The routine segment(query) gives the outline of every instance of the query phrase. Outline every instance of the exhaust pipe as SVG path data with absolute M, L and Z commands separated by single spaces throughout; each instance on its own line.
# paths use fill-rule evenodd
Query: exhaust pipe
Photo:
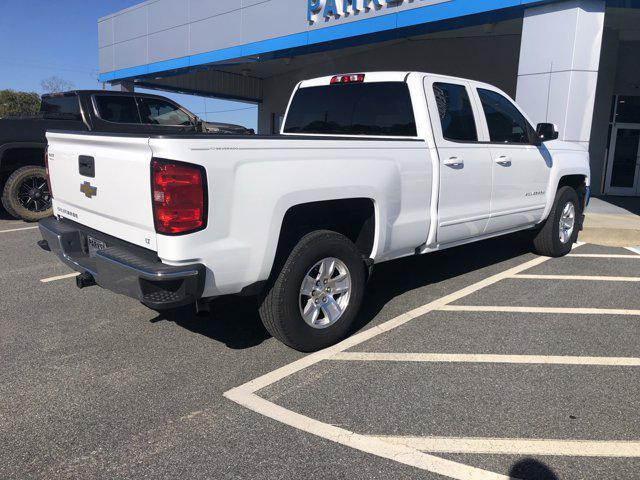
M 201 317 L 201 318 L 208 317 L 210 313 L 210 308 L 208 300 L 204 299 L 198 299 L 195 304 L 196 314 L 196 316 Z
M 76 277 L 76 284 L 79 289 L 81 289 L 89 287 L 96 285 L 96 282 L 92 274 L 88 273 L 89 272 L 84 272 L 77 276 Z

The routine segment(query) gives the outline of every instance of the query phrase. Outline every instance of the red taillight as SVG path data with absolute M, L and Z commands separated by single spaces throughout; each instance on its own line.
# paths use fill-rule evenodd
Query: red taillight
M 44 159 L 46 178 L 48 188 L 49 192 L 51 198 L 53 198 L 53 192 L 51 186 L 50 176 L 49 169 L 49 160 L 48 151 L 48 147 L 49 146 L 45 147 Z
M 173 235 L 187 233 L 202 229 L 206 226 L 205 183 L 204 172 L 202 168 L 197 166 L 153 160 L 152 165 L 152 196 L 155 228 L 158 233 Z
M 357 83 L 361 83 L 364 82 L 365 74 L 348 74 L 346 75 L 339 75 L 332 77 L 331 82 L 332 86 L 334 84 Z

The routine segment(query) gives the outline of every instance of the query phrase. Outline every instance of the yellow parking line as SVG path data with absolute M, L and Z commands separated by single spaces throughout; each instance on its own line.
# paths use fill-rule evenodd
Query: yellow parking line
M 75 277 L 80 274 L 77 272 L 72 273 L 48 278 L 47 278 L 39 280 L 43 283 L 47 283 L 59 280 Z
M 0 234 L 3 233 L 7 233 L 20 231 L 31 230 L 39 228 L 38 226 L 35 226 L 31 227 L 26 227 L 3 230 L 0 230 Z
M 628 309 L 612 309 L 590 308 L 542 307 L 506 306 L 484 306 L 462 305 L 445 305 L 436 310 L 443 311 L 473 312 L 522 313 L 562 314 L 567 315 L 571 314 L 578 315 L 617 315 L 640 316 L 640 310 Z
M 597 366 L 618 366 L 635 367 L 640 366 L 640 358 L 626 357 L 604 357 L 570 356 L 520 355 L 478 354 L 417 353 L 390 353 L 368 352 L 339 352 L 329 360 L 342 361 L 408 362 L 435 363 L 492 363 L 525 364 L 566 365 Z
M 640 457 L 640 442 L 630 441 L 564 440 L 544 439 L 502 438 L 483 438 L 473 437 L 469 438 L 449 437 L 413 437 L 391 436 L 377 436 L 373 438 L 395 444 L 404 445 L 423 452 L 492 454 L 515 455 L 558 455 L 584 457 Z
M 594 281 L 624 282 L 640 282 L 640 277 L 631 277 L 609 276 L 598 276 L 576 275 L 554 275 L 532 274 L 518 274 L 513 276 L 510 278 L 529 279 L 558 280 Z

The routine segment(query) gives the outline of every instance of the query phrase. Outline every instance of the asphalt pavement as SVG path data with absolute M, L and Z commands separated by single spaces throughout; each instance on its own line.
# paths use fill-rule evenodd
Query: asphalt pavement
M 320 354 L 302 355 L 271 339 L 261 325 L 253 299 L 226 298 L 215 301 L 209 318 L 199 318 L 189 307 L 160 315 L 135 301 L 95 287 L 79 290 L 65 265 L 35 245 L 40 236 L 33 225 L 4 218 L 0 226 L 0 479 L 292 479 L 499 479 L 640 479 L 640 402 L 637 393 L 640 382 L 640 294 L 640 253 L 623 248 L 582 245 L 564 259 L 542 259 L 529 252 L 526 235 L 513 235 L 447 251 L 378 265 L 369 284 L 357 334 L 345 343 Z

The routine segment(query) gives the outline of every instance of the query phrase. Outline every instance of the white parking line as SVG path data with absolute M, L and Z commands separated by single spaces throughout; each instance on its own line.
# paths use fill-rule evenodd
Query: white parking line
M 7 233 L 20 231 L 31 230 L 39 228 L 38 226 L 35 226 L 31 227 L 26 227 L 3 230 L 0 230 L 0 234 L 3 233 Z
M 405 445 L 424 452 L 493 454 L 516 455 L 557 455 L 587 457 L 640 457 L 640 442 L 632 441 L 602 441 L 580 440 L 528 439 L 436 437 L 401 437 L 379 436 L 374 438 L 395 444 Z
M 256 392 L 285 378 L 318 363 L 344 354 L 346 350 L 381 334 L 392 330 L 414 319 L 436 310 L 465 311 L 507 311 L 557 313 L 640 315 L 639 310 L 551 308 L 511 307 L 483 307 L 453 306 L 449 304 L 491 285 L 519 274 L 550 259 L 540 257 L 500 273 L 355 335 L 332 347 L 309 355 L 224 393 L 225 397 L 253 411 L 292 427 L 358 450 L 455 479 L 476 480 L 513 480 L 508 477 L 424 453 L 421 449 L 426 441 L 405 442 L 405 437 L 380 437 L 361 434 L 316 420 L 280 406 L 257 395 Z M 615 452 L 615 456 L 637 456 L 638 448 L 636 442 L 611 442 L 589 441 L 581 444 L 583 455 L 606 456 Z M 552 455 L 573 455 L 578 449 L 573 441 L 540 440 L 531 451 Z M 519 446 L 521 451 L 526 451 L 526 445 L 532 445 L 528 439 L 507 439 L 512 448 Z M 424 451 L 447 451 L 444 447 L 451 448 L 451 439 L 442 439 L 442 450 L 428 448 Z M 491 439 L 496 449 L 504 439 Z M 486 445 L 488 439 L 478 439 Z M 609 363 L 611 359 L 598 359 Z M 578 243 L 574 248 L 583 245 Z
M 79 275 L 78 271 L 73 273 L 67 274 L 43 279 L 39 280 L 43 283 L 47 283 L 59 280 L 75 277 Z
M 334 346 L 309 355 L 224 393 L 225 397 L 253 411 L 292 427 L 355 449 L 448 477 L 461 480 L 508 480 L 509 477 L 476 468 L 424 453 L 405 445 L 395 444 L 359 434 L 343 428 L 321 422 L 280 406 L 257 395 L 257 391 L 275 383 L 293 374 L 316 364 L 365 341 L 396 328 L 431 311 L 438 309 L 482 289 L 549 260 L 545 257 L 539 257 L 485 279 L 399 316 L 380 325 L 371 328 L 348 338 Z
M 516 313 L 532 313 L 573 315 L 617 315 L 640 316 L 640 310 L 626 309 L 611 309 L 589 308 L 542 307 L 501 306 L 484 306 L 462 305 L 445 305 L 436 310 L 443 311 L 472 312 L 493 312 Z
M 566 257 L 585 258 L 592 258 L 613 259 L 640 259 L 640 255 L 618 254 L 570 254 Z
M 640 255 L 640 247 L 626 247 L 626 249 L 638 255 Z
M 457 354 L 435 353 L 390 353 L 368 352 L 340 352 L 331 358 L 332 361 L 365 361 L 388 362 L 413 362 L 436 363 L 491 363 L 524 364 L 601 366 L 640 366 L 640 358 L 624 357 L 598 357 L 574 356 L 513 355 L 485 354 Z
M 597 276 L 575 275 L 557 275 L 535 274 L 519 274 L 517 275 L 513 275 L 512 278 L 521 279 L 554 280 L 564 280 L 587 281 L 599 281 L 622 282 L 640 282 L 640 277 L 629 277 L 607 276 Z
M 439 474 L 449 478 L 460 480 L 516 480 L 510 477 L 466 465 L 422 452 L 416 449 L 401 443 L 394 443 L 375 437 L 360 434 L 329 424 L 308 417 L 282 407 L 252 393 L 248 394 L 239 387 L 224 393 L 225 397 L 257 413 L 297 429 L 351 448 L 383 458 L 395 461 L 399 463 Z

